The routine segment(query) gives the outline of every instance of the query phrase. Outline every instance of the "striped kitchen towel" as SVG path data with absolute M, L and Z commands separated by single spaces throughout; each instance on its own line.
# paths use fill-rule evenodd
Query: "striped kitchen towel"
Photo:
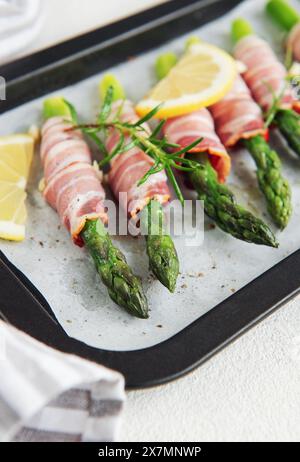
M 0 442 L 111 442 L 116 441 L 120 424 L 120 420 L 125 399 L 124 380 L 122 375 L 72 355 L 68 355 L 51 349 L 5 323 L 0 320 Z

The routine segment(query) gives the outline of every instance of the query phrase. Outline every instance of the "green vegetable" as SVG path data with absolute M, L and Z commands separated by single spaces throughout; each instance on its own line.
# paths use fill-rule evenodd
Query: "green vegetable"
M 58 116 L 64 116 L 68 117 L 71 115 L 69 107 L 66 105 L 65 100 L 61 97 L 53 97 L 48 99 L 47 98 L 44 102 L 43 107 L 43 116 L 46 120 L 47 119 Z
M 285 138 L 291 149 L 293 149 L 298 156 L 300 156 L 300 116 L 295 112 L 291 110 L 279 110 L 275 118 L 275 121 L 280 131 Z
M 185 48 L 187 52 L 189 48 L 194 45 L 201 43 L 201 39 L 197 36 L 191 36 L 186 40 L 185 47 Z
M 263 221 L 252 214 L 236 203 L 234 196 L 228 187 L 219 183 L 215 171 L 208 160 L 204 161 L 203 155 L 190 154 L 190 158 L 197 159 L 202 168 L 190 173 L 190 179 L 198 195 L 199 200 L 203 200 L 206 214 L 225 232 L 230 234 L 236 238 L 248 242 L 277 248 L 278 244 L 275 237 L 270 229 Z
M 300 20 L 300 15 L 287 1 L 283 0 L 272 0 L 267 3 L 266 8 L 267 13 L 271 16 L 274 21 L 276 22 L 283 28 L 287 31 L 290 31 Z
M 281 95 L 274 95 L 274 101 L 272 106 L 266 115 L 267 120 L 266 125 L 270 125 L 274 120 L 278 126 L 280 131 L 287 141 L 290 147 L 300 156 L 300 119 L 299 115 L 295 112 L 291 110 L 280 109 L 280 105 L 281 97 L 284 91 L 284 88 Z M 237 31 L 237 36 L 239 32 L 246 28 L 247 21 L 243 20 L 237 20 L 235 27 Z
M 239 18 L 235 20 L 234 20 L 232 24 L 231 34 L 232 38 L 232 40 L 235 44 L 239 42 L 241 39 L 254 33 L 253 29 L 250 23 L 244 19 L 243 18 Z
M 272 150 L 269 145 L 262 136 L 257 136 L 244 141 L 244 144 L 251 154 L 256 163 L 257 169 L 257 175 L 259 186 L 267 201 L 268 211 L 279 228 L 284 229 L 287 225 L 291 216 L 292 211 L 291 196 L 291 190 L 288 181 L 283 178 L 281 171 L 281 162 L 276 151 Z
M 109 87 L 113 87 L 114 88 L 113 97 L 113 101 L 123 100 L 126 98 L 124 89 L 116 77 L 112 74 L 106 74 L 102 80 L 99 85 L 99 89 L 100 101 L 104 101 L 108 91 Z
M 158 201 L 152 200 L 142 213 L 142 226 L 145 230 L 147 245 L 147 251 L 149 259 L 150 268 L 159 281 L 173 293 L 175 291 L 177 279 L 179 274 L 179 265 L 178 256 L 173 242 L 170 236 L 167 234 L 164 221 L 165 220 L 163 208 L 161 204 Z
M 127 311 L 132 315 L 138 318 L 145 319 L 149 318 L 148 311 L 148 304 L 142 288 L 141 282 L 132 272 L 120 250 L 114 247 L 108 234 L 101 220 L 89 220 L 81 234 L 85 244 L 93 259 L 98 272 L 104 285 L 108 288 L 108 292 L 112 300 Z
M 178 58 L 175 53 L 166 53 L 160 56 L 159 56 L 156 62 L 155 66 L 156 74 L 159 80 L 160 80 L 167 76 L 171 69 L 177 64 L 178 60 Z
M 113 301 L 125 309 L 134 316 L 144 319 L 148 319 L 148 308 L 147 301 L 142 288 L 141 281 L 134 275 L 129 267 L 123 254 L 113 245 L 109 236 L 103 224 L 100 220 L 89 220 L 86 224 L 81 236 L 86 246 L 93 258 L 97 269 L 104 284 L 108 289 L 109 294 Z M 50 98 L 44 102 L 44 117 L 47 118 L 64 115 L 72 116 L 73 120 L 77 120 L 77 115 L 74 107 L 62 98 Z

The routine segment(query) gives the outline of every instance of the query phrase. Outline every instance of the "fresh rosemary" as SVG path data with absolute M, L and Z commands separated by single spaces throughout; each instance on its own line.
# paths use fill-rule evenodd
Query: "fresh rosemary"
M 164 170 L 180 202 L 184 205 L 184 198 L 175 175 L 175 171 L 192 172 L 201 167 L 198 162 L 185 158 L 184 155 L 202 142 L 203 138 L 198 139 L 190 145 L 181 150 L 179 145 L 170 143 L 165 137 L 159 139 L 158 137 L 166 121 L 163 119 L 151 133 L 146 129 L 144 124 L 152 119 L 156 114 L 161 106 L 156 107 L 145 116 L 141 118 L 135 123 L 126 123 L 121 121 L 120 117 L 122 110 L 122 104 L 116 114 L 111 121 L 111 117 L 114 91 L 112 85 L 108 90 L 100 113 L 97 118 L 96 123 L 83 125 L 78 123 L 78 117 L 75 109 L 69 102 L 65 101 L 69 108 L 72 121 L 74 125 L 72 129 L 79 129 L 93 140 L 104 155 L 103 159 L 99 164 L 100 168 L 110 163 L 117 155 L 122 154 L 137 146 L 153 159 L 154 164 L 139 182 L 138 186 L 142 185 L 152 176 Z M 112 152 L 108 153 L 103 140 L 107 135 L 108 130 L 113 128 L 119 132 L 119 140 L 117 145 Z M 168 151 L 174 151 L 170 154 Z
M 264 115 L 265 123 L 265 127 L 268 129 L 275 119 L 278 112 L 282 109 L 281 104 L 282 98 L 287 88 L 288 82 L 286 82 L 281 91 L 278 95 L 277 95 L 272 87 L 266 82 L 265 81 L 265 85 L 272 94 L 273 98 L 272 104 L 269 109 Z

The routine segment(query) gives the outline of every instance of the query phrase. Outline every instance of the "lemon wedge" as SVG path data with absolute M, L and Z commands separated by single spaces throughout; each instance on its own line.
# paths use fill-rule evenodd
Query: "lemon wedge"
M 26 196 L 25 190 L 33 157 L 34 149 L 34 140 L 32 136 L 25 134 L 0 137 L 0 238 L 13 241 L 22 241 L 25 237 L 25 224 L 27 216 L 25 204 Z
M 204 107 L 207 107 L 221 100 L 231 89 L 237 74 L 237 65 L 234 59 L 228 54 L 219 48 L 209 44 L 203 42 L 193 44 L 189 47 L 187 52 L 163 80 L 161 80 L 147 96 L 137 105 L 136 110 L 140 116 L 144 116 L 158 106 L 162 105 L 156 115 L 157 118 L 167 118 L 186 114 Z

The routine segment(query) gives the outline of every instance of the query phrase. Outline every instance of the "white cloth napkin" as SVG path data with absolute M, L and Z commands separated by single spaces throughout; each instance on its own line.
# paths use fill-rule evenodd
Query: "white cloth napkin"
M 22 442 L 111 442 L 116 441 L 120 424 L 120 420 L 125 399 L 124 380 L 122 375 L 72 355 L 67 355 L 49 348 L 0 320 L 0 441 L 5 442 L 15 441 Z
M 34 40 L 41 30 L 44 20 L 44 8 L 42 0 L 0 0 L 0 63 L 12 58 L 17 53 L 23 50 Z

